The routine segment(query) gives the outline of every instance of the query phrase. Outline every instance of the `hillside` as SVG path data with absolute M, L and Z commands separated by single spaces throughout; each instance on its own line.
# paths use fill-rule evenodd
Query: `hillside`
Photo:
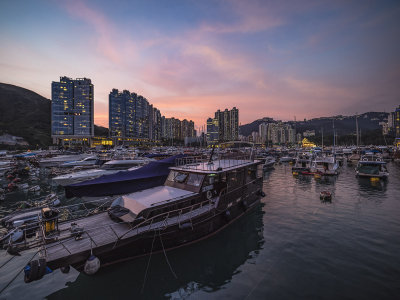
M 302 133 L 307 130 L 315 130 L 317 134 L 321 134 L 322 128 L 325 134 L 329 135 L 333 133 L 333 123 L 337 134 L 338 135 L 348 135 L 356 132 L 356 125 L 355 116 L 334 116 L 330 117 L 327 117 L 311 119 L 310 120 L 293 122 L 294 121 L 286 122 L 296 127 L 296 131 Z M 388 113 L 380 112 L 369 112 L 358 115 L 358 126 L 362 133 L 364 133 L 381 129 L 380 122 L 387 121 Z M 258 131 L 258 126 L 264 122 L 271 122 L 271 118 L 264 118 L 262 119 L 256 120 L 248 124 L 240 126 L 240 134 L 246 136 L 250 135 L 254 131 Z
M 16 136 L 23 137 L 31 146 L 46 146 L 51 145 L 51 117 L 50 113 L 51 109 L 51 101 L 30 90 L 12 85 L 8 84 L 0 83 L 0 135 L 7 133 Z M 108 129 L 100 126 L 95 126 L 94 130 L 96 136 L 108 136 Z
M 13 135 L 22 137 L 31 145 L 38 145 L 43 146 L 51 144 L 50 129 L 50 100 L 43 97 L 32 91 L 23 88 L 8 84 L 0 83 L 0 135 L 6 133 Z

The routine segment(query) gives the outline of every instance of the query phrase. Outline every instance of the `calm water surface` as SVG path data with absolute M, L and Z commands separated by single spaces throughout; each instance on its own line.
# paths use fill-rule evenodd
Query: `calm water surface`
M 400 164 L 388 163 L 390 177 L 388 181 L 375 183 L 354 177 L 354 168 L 345 166 L 339 176 L 318 180 L 306 176 L 293 177 L 290 165 L 277 165 L 275 169 L 265 174 L 264 189 L 267 195 L 258 207 L 223 231 L 204 241 L 166 253 L 177 278 L 172 273 L 163 254 L 152 255 L 145 284 L 144 276 L 149 257 L 141 258 L 102 269 L 94 276 L 88 276 L 72 271 L 67 275 L 57 271 L 39 281 L 28 284 L 23 283 L 22 274 L 0 295 L 0 299 L 34 299 L 38 298 L 59 299 L 105 299 L 128 298 L 158 299 L 162 298 L 215 299 L 399 299 L 400 289 Z M 30 258 L 31 254 L 16 258 L 0 270 L 0 287 L 4 286 Z M 333 194 L 332 203 L 322 203 L 318 197 L 321 190 L 330 190 Z M 9 258 L 0 254 L 0 263 Z

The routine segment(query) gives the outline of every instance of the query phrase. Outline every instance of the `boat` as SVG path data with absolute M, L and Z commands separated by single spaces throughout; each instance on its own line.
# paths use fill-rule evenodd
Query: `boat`
M 78 167 L 89 166 L 93 166 L 100 163 L 100 162 L 97 156 L 90 156 L 81 160 L 65 162 L 60 165 L 60 167 L 64 168 L 65 167 Z
M 332 196 L 331 192 L 327 191 L 321 191 L 320 194 L 320 200 L 326 202 L 330 201 L 332 200 Z
M 272 156 L 267 156 L 266 158 L 265 156 L 265 161 L 263 167 L 263 169 L 269 169 L 273 167 L 276 162 L 276 159 Z
M 300 173 L 304 175 L 313 174 L 311 171 L 311 169 L 312 159 L 313 155 L 309 153 L 299 153 L 296 158 L 295 161 L 295 162 L 292 168 L 292 174 L 293 172 L 298 173 Z
M 280 158 L 279 161 L 282 162 L 293 162 L 294 158 L 290 156 L 284 156 Z
M 153 160 L 145 158 L 139 158 L 141 159 L 125 160 L 112 160 L 103 164 L 100 168 L 87 170 L 82 170 L 77 172 L 69 173 L 57 176 L 52 179 L 56 184 L 64 186 L 73 184 L 100 177 L 101 176 L 114 174 L 124 170 L 131 170 L 136 169 L 146 164 Z
M 179 160 L 176 166 L 170 168 L 170 172 L 164 185 L 121 196 L 116 199 L 107 212 L 102 212 L 78 219 L 66 221 L 59 221 L 59 213 L 50 209 L 42 209 L 39 225 L 40 229 L 32 242 L 9 243 L 10 251 L 22 251 L 31 245 L 40 245 L 40 260 L 31 260 L 24 269 L 24 281 L 29 282 L 40 279 L 47 273 L 45 269 L 54 270 L 59 268 L 65 271 L 71 266 L 88 274 L 95 274 L 100 267 L 135 257 L 186 245 L 213 235 L 257 206 L 264 194 L 262 190 L 262 174 L 258 168 L 263 162 L 252 159 L 250 155 L 233 158 L 231 154 L 228 159 L 221 156 L 214 160 Z
M 169 168 L 175 166 L 176 160 L 186 156 L 181 154 L 157 161 L 152 161 L 140 168 L 134 170 L 122 171 L 114 174 L 101 176 L 97 178 L 70 185 L 65 186 L 65 193 L 67 198 L 76 197 L 85 197 L 85 199 L 96 197 L 100 197 L 117 195 L 130 193 L 149 188 L 162 185 L 166 180 L 169 173 Z
M 334 154 L 333 156 L 318 156 L 313 160 L 310 171 L 313 173 L 317 173 L 321 175 L 338 175 L 339 173 L 339 165 L 335 158 Z
M 356 169 L 355 169 L 357 177 L 361 177 L 380 178 L 386 179 L 389 175 L 389 173 L 386 166 L 386 162 L 383 159 L 381 155 L 377 155 L 372 153 L 368 154 L 363 155 L 357 165 Z
M 44 158 L 39 161 L 40 168 L 41 167 L 57 167 L 66 162 L 81 160 L 89 156 L 88 154 L 77 154 L 73 155 L 60 155 L 49 158 Z

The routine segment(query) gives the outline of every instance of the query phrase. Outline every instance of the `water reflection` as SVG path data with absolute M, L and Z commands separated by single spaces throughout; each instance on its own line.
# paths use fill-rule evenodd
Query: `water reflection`
M 186 297 L 199 289 L 209 292 L 218 290 L 231 281 L 240 266 L 246 262 L 250 263 L 258 254 L 264 243 L 263 236 L 262 203 L 255 208 L 255 209 L 214 236 L 198 243 L 167 252 L 168 259 L 178 278 L 176 280 L 170 271 L 163 253 L 152 256 L 143 295 L 141 291 L 145 272 L 149 257 L 139 258 L 125 263 L 102 269 L 95 277 L 80 274 L 75 282 L 69 284 L 67 288 L 50 295 L 50 299 L 69 298 L 82 298 L 86 297 L 95 298 L 137 297 L 149 299 L 154 299 L 174 297 Z M 112 283 L 113 287 L 109 288 Z
M 381 180 L 372 180 L 369 178 L 363 178 L 359 177 L 357 181 L 358 181 L 359 189 L 360 192 L 377 192 L 375 191 L 385 192 L 387 188 L 387 184 L 388 182 L 389 181 L 380 179 Z

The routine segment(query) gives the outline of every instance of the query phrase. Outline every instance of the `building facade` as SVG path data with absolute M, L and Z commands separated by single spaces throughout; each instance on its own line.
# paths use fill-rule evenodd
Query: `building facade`
M 82 143 L 86 143 L 90 144 L 90 140 L 94 135 L 94 87 L 90 79 L 82 78 L 73 79 L 63 76 L 59 82 L 52 82 L 51 123 L 51 135 L 55 144 L 67 142 Z
M 218 110 L 215 114 L 214 118 L 209 118 L 207 121 L 207 140 L 211 143 L 215 143 L 215 141 L 223 142 L 224 141 L 234 141 L 238 140 L 239 136 L 239 110 L 235 107 L 231 110 L 225 109 L 224 111 Z M 218 130 L 218 137 L 216 138 L 215 134 L 215 130 Z M 210 134 L 208 134 L 208 129 L 211 129 Z
M 121 143 L 133 144 L 143 142 L 160 142 L 161 140 L 178 141 L 183 141 L 185 137 L 196 137 L 196 132 L 194 129 L 194 122 L 186 120 L 181 121 L 175 118 L 165 118 L 158 109 L 148 102 L 145 97 L 132 93 L 127 90 L 120 92 L 114 88 L 109 95 L 109 121 L 110 137 Z

